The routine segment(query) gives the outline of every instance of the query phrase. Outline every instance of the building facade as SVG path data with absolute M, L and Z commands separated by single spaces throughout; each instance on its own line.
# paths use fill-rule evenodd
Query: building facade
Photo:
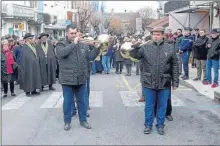
M 2 36 L 4 36 L 8 34 L 15 35 L 19 37 L 21 37 L 25 35 L 25 33 L 30 32 L 31 29 L 33 29 L 29 22 L 34 21 L 34 9 L 32 4 L 31 6 L 31 1 L 2 1 L 2 12 L 1 10 L 2 16 Z

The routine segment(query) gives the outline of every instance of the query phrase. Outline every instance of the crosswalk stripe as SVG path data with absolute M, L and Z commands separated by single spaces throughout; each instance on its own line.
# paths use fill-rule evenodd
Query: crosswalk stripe
M 140 96 L 137 91 L 119 91 L 120 95 L 120 97 L 122 100 L 124 106 L 131 107 L 143 107 L 145 103 L 141 103 L 137 101 L 140 99 Z M 47 100 L 39 107 L 41 108 L 62 108 L 64 99 L 62 95 L 62 92 L 54 92 L 52 93 L 51 93 Z M 31 99 L 31 97 L 26 97 L 24 93 L 23 93 L 19 95 L 14 99 L 10 101 L 2 107 L 2 110 L 8 110 L 19 109 Z M 91 91 L 90 93 L 90 97 L 89 101 L 90 103 L 90 107 L 103 107 L 103 91 Z M 172 93 L 171 101 L 172 99 L 172 106 L 185 106 L 184 102 L 174 95 Z
M 90 91 L 90 97 L 89 101 L 90 103 L 90 107 L 103 107 L 103 100 L 102 91 Z M 62 95 L 62 92 L 60 92 L 61 97 L 60 95 L 60 97 L 54 106 L 50 107 L 51 108 L 62 108 L 63 104 L 63 101 L 64 99 Z
M 172 106 L 185 106 L 185 104 L 178 98 L 174 95 L 172 94 L 171 96 Z
M 90 95 L 89 103 L 91 107 L 103 107 L 103 92 L 101 91 L 92 91 L 91 90 Z
M 17 97 L 6 104 L 2 107 L 2 110 L 10 110 L 17 109 L 21 108 L 24 104 L 30 100 L 31 98 L 26 96 L 25 93 L 21 93 L 21 94 L 17 96 Z
M 46 100 L 47 101 L 43 103 L 40 108 L 54 108 L 54 105 L 55 107 L 58 101 L 61 97 L 62 96 L 62 92 L 53 92 L 51 96 L 50 94 L 50 97 Z
M 64 99 L 62 94 L 58 101 L 56 105 L 55 104 L 54 108 L 61 108 L 63 105 L 63 101 Z
M 120 91 L 120 95 L 122 99 L 124 106 L 128 106 L 133 107 L 138 106 L 142 106 L 145 104 L 143 103 L 138 102 L 138 100 L 140 97 L 137 93 L 136 91 Z

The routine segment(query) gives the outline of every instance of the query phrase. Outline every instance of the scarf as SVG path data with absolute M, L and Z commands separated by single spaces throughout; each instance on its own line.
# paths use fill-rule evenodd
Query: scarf
M 48 43 L 46 42 L 45 46 L 42 42 L 41 46 L 45 54 L 45 57 L 47 57 L 48 47 Z
M 6 58 L 6 64 L 7 70 L 7 74 L 12 74 L 13 73 L 13 69 L 12 65 L 14 64 L 14 60 L 12 52 L 8 49 L 6 50 L 4 50 L 3 53 L 5 54 Z

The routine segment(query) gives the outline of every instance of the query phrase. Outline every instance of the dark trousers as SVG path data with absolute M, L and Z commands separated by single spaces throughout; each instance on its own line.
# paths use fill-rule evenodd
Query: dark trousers
M 140 62 L 136 62 L 136 75 L 139 75 L 140 73 Z
M 113 68 L 111 67 L 115 68 L 116 66 L 115 56 L 113 54 L 110 59 L 110 67 Z
M 127 74 L 130 75 L 131 75 L 131 73 L 132 65 L 128 64 L 130 65 L 126 65 Z
M 120 72 L 118 71 L 122 72 L 123 66 L 123 61 L 117 61 L 116 64 L 116 72 Z
M 59 78 L 59 64 L 57 64 L 56 74 L 56 78 Z
M 8 92 L 8 83 L 3 83 L 4 94 L 7 94 Z M 10 82 L 10 89 L 11 93 L 14 93 L 14 82 Z
M 169 97 L 167 101 L 166 115 L 167 116 L 171 115 L 172 113 L 172 104 L 171 97 L 171 93 L 170 91 Z M 156 103 L 155 105 L 154 112 L 156 117 L 156 115 L 157 111 L 156 113 L 157 109 L 157 105 Z M 157 104 L 157 99 L 156 98 L 156 102 Z

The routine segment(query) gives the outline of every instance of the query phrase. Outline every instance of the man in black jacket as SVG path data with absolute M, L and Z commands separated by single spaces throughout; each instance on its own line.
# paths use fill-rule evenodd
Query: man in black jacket
M 197 77 L 193 80 L 196 81 L 201 80 L 201 76 L 203 71 L 203 82 L 207 81 L 206 80 L 206 68 L 207 52 L 206 44 L 208 40 L 208 38 L 206 36 L 206 32 L 203 28 L 203 30 L 200 30 L 200 37 L 198 37 L 193 45 L 193 50 L 194 54 L 193 52 L 194 57 L 196 60 L 197 73 Z
M 132 57 L 137 59 L 141 59 L 143 63 L 142 68 L 141 81 L 144 88 L 145 104 L 145 128 L 144 133 L 149 134 L 151 133 L 154 120 L 154 108 L 157 97 L 158 106 L 157 109 L 157 123 L 156 127 L 157 127 L 158 134 L 163 135 L 164 133 L 164 127 L 165 117 L 167 105 L 167 101 L 169 97 L 171 85 L 173 88 L 173 90 L 177 89 L 179 82 L 179 68 L 178 61 L 175 50 L 172 45 L 163 42 L 163 38 L 164 28 L 159 28 L 152 29 L 152 36 L 153 42 L 143 45 L 139 50 L 137 49 L 132 50 Z
M 89 76 L 88 65 L 88 61 L 90 60 L 94 60 L 99 53 L 98 44 L 96 44 L 96 47 L 91 51 L 89 51 L 89 47 L 87 44 L 81 43 L 79 41 L 79 36 L 78 34 L 76 25 L 72 24 L 66 27 L 66 36 L 67 36 L 65 40 L 57 43 L 56 50 L 60 65 L 60 68 L 59 81 L 62 86 L 63 90 L 63 94 L 64 100 L 63 105 L 64 121 L 65 125 L 64 126 L 64 130 L 68 130 L 72 127 L 70 126 L 71 122 L 71 106 L 73 102 L 73 97 L 75 96 L 76 98 L 80 124 L 84 127 L 88 129 L 92 129 L 90 125 L 87 121 L 86 113 L 87 111 L 87 107 L 85 99 L 86 95 L 86 82 Z
M 207 44 L 208 51 L 207 58 L 207 64 L 206 68 L 207 74 L 206 73 L 207 77 L 207 82 L 203 83 L 206 85 L 210 84 L 212 83 L 211 78 L 212 80 L 211 75 L 211 70 L 213 65 L 214 73 L 214 82 L 211 87 L 214 88 L 218 87 L 218 79 L 219 73 L 218 69 L 219 65 L 220 47 L 220 42 L 219 33 L 220 33 L 218 29 L 213 29 L 211 32 L 211 40 L 210 38 Z

